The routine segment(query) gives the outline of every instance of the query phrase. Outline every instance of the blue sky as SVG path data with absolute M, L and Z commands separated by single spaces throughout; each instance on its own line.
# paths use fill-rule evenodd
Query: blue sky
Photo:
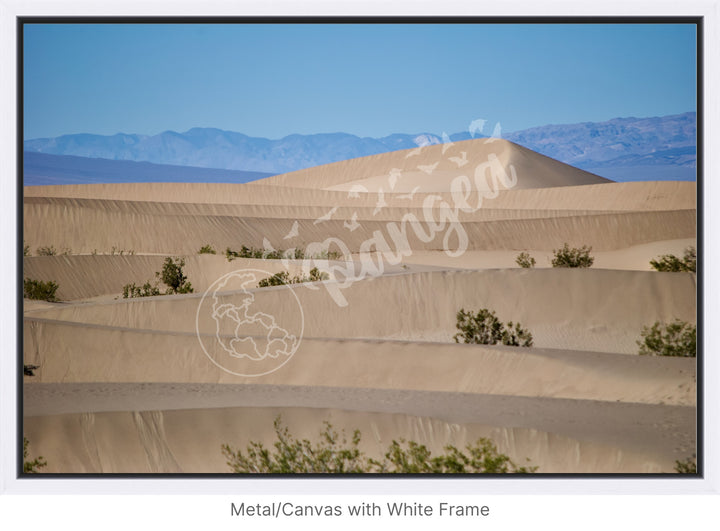
M 394 133 L 463 132 L 473 120 L 482 118 L 508 132 L 541 125 L 607 120 L 615 117 L 668 115 L 696 110 L 695 25 L 541 25 L 410 24 L 406 25 L 267 25 L 180 25 L 116 24 L 104 25 L 26 24 L 24 31 L 24 139 L 79 133 L 109 134 L 122 133 L 156 134 L 165 130 L 185 131 L 193 127 L 213 127 L 269 138 L 280 138 L 287 135 L 338 132 L 377 137 Z

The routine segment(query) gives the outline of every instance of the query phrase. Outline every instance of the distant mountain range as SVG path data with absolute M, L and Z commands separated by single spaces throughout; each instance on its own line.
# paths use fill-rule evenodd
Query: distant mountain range
M 26 152 L 162 164 L 277 174 L 348 159 L 443 142 L 443 136 L 431 133 L 411 134 L 395 134 L 380 138 L 360 137 L 345 133 L 334 133 L 307 135 L 290 135 L 278 140 L 251 137 L 240 133 L 208 128 L 195 128 L 183 133 L 168 131 L 156 135 L 120 134 L 109 136 L 78 134 L 50 138 L 26 140 L 23 147 Z M 618 118 L 604 122 L 593 122 L 565 125 L 548 125 L 501 135 L 506 139 L 558 160 L 614 180 L 695 180 L 696 156 L 696 112 L 677 115 L 648 118 Z M 469 132 L 457 133 L 444 138 L 451 141 L 466 140 L 492 132 L 479 130 L 474 135 Z
M 691 112 L 678 115 L 648 118 L 618 118 L 606 122 L 565 125 L 548 125 L 508 134 L 505 138 L 555 159 L 613 180 L 694 180 L 696 176 L 696 150 L 697 136 L 696 113 Z
M 245 183 L 274 175 L 267 173 L 159 164 L 121 160 L 114 160 L 63 155 L 55 155 L 25 151 L 23 155 L 23 176 L 25 185 L 85 184 L 100 183 L 163 182 Z

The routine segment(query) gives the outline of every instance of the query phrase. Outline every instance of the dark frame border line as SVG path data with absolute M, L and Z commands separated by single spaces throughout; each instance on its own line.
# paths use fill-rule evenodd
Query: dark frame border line
M 321 477 L 328 479 L 329 475 L 251 475 L 202 473 L 194 474 L 132 474 L 124 473 L 90 474 L 72 473 L 31 475 L 23 473 L 23 374 L 20 368 L 23 363 L 23 256 L 19 251 L 23 246 L 23 182 L 24 70 L 23 39 L 25 26 L 39 24 L 295 24 L 556 24 L 691 24 L 696 25 L 697 92 L 697 256 L 699 267 L 697 274 L 697 322 L 699 333 L 697 348 L 697 474 L 650 473 L 614 474 L 562 474 L 539 473 L 523 476 L 522 479 L 646 479 L 659 478 L 679 480 L 704 478 L 705 460 L 704 433 L 705 353 L 703 337 L 704 323 L 705 251 L 703 246 L 704 230 L 703 202 L 705 181 L 704 168 L 704 143 L 705 109 L 703 88 L 704 76 L 704 16 L 526 16 L 510 17 L 446 16 L 242 16 L 156 16 L 87 16 L 20 16 L 16 18 L 17 40 L 17 69 L 16 74 L 17 102 L 17 148 L 16 153 L 17 191 L 17 274 L 15 290 L 16 296 L 17 333 L 16 371 L 17 393 L 16 477 L 22 479 L 117 479 L 121 478 L 144 479 L 248 479 L 306 479 L 312 477 Z M 413 478 L 491 480 L 500 477 L 507 479 L 506 475 L 483 474 L 479 475 L 368 474 L 329 477 L 335 480 L 352 479 L 374 479 L 390 477 L 401 479 Z

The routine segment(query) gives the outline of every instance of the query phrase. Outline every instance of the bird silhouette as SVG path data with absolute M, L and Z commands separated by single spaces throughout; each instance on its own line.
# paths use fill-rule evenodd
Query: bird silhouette
M 387 204 L 384 198 L 384 192 L 382 188 L 379 188 L 378 193 L 378 202 L 377 200 L 376 206 L 373 212 L 373 216 L 380 212 L 381 209 L 387 206 Z
M 495 141 L 499 139 L 501 139 L 501 124 L 498 122 L 495 126 L 492 134 L 489 138 L 485 140 L 485 144 L 494 142 Z
M 350 221 L 345 221 L 344 223 L 344 227 L 348 229 L 352 232 L 354 231 L 361 226 L 357 221 L 357 216 L 358 218 L 357 212 L 354 212 L 352 216 Z
M 264 237 L 263 240 L 264 255 L 270 253 L 274 252 L 275 250 L 268 239 Z
M 368 189 L 364 186 L 359 184 L 355 184 L 353 185 L 352 185 L 348 193 L 348 198 L 358 198 L 360 197 L 360 193 L 368 193 Z
M 294 238 L 298 236 L 299 232 L 298 228 L 299 224 L 297 220 L 293 223 L 293 224 L 289 232 L 283 239 L 286 240 Z
M 322 216 L 316 219 L 313 223 L 315 225 L 330 220 L 333 214 L 337 211 L 338 207 L 337 206 L 332 208 L 332 209 Z
M 446 132 L 443 132 L 442 135 L 443 142 L 442 153 L 445 154 L 446 150 L 453 146 L 454 144 L 451 140 L 449 136 Z
M 468 131 L 474 139 L 475 133 L 481 133 L 487 121 L 483 119 L 476 119 L 471 122 L 468 128 Z
M 402 176 L 402 172 L 400 169 L 396 168 L 391 168 L 388 180 L 390 187 L 391 190 L 393 190 L 397 182 L 401 177 Z
M 435 170 L 439 163 L 439 161 L 438 161 L 431 165 L 420 165 L 416 166 L 422 171 L 428 174 L 433 174 L 431 173 Z
M 416 186 L 410 193 L 406 194 L 398 195 L 398 199 L 407 199 L 412 200 L 415 194 L 420 188 L 420 186 Z
M 407 154 L 406 155 L 406 159 L 420 154 L 424 146 L 420 146 L 418 147 L 413 149 Z
M 464 152 L 461 152 L 462 157 L 449 157 L 449 160 L 457 164 L 458 167 L 461 167 L 467 164 L 468 162 L 467 156 L 467 152 L 463 151 Z

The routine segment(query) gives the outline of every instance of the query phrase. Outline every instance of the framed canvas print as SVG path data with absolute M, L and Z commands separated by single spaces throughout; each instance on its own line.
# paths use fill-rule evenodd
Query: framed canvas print
M 643 21 L 442 19 L 268 20 L 21 20 L 23 141 L 23 429 L 31 456 L 42 455 L 32 472 L 69 474 L 380 473 L 669 474 L 697 467 L 697 277 L 698 19 Z
M 349 13 L 323 7 L 263 10 L 152 12 L 131 9 L 93 14 L 26 11 L 5 19 L 14 39 L 14 121 L 8 129 L 9 227 L 14 303 L 7 310 L 15 351 L 3 362 L 10 491 L 116 491 L 132 483 L 137 492 L 194 491 L 234 494 L 223 506 L 227 523 L 393 521 L 487 522 L 500 512 L 521 519 L 533 514 L 479 498 L 477 494 L 594 493 L 592 489 L 675 494 L 712 490 L 712 347 L 707 309 L 714 284 L 710 275 L 713 115 L 708 40 L 718 36 L 711 15 L 643 11 L 509 14 L 497 11 L 365 10 Z

